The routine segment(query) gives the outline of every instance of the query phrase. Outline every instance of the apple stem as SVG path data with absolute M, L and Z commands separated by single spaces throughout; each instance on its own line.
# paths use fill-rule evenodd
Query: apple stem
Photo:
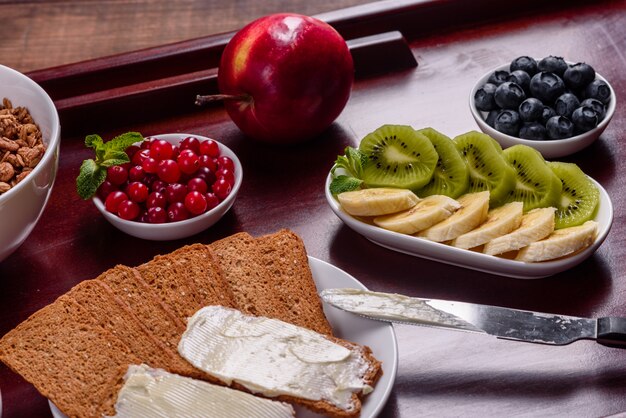
M 250 96 L 246 94 L 237 95 L 219 94 L 213 95 L 197 95 L 195 103 L 196 105 L 201 106 L 211 102 L 227 100 L 246 101 L 250 101 Z

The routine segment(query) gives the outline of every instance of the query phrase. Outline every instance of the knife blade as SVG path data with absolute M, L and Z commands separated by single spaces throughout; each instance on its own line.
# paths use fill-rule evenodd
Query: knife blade
M 554 345 L 566 345 L 578 340 L 586 339 L 595 340 L 601 344 L 613 347 L 626 348 L 626 318 L 618 317 L 587 318 L 528 311 L 495 306 L 444 300 L 418 298 L 395 294 L 368 291 L 357 289 L 346 288 L 342 289 L 326 289 L 319 293 L 324 302 L 345 311 L 360 315 L 370 319 L 414 325 L 428 326 L 482 333 L 509 340 Z

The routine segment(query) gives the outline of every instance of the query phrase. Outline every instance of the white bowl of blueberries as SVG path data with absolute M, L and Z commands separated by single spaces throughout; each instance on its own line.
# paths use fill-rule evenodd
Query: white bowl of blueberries
M 505 148 L 518 144 L 524 144 L 539 150 L 545 158 L 561 157 L 575 153 L 588 146 L 598 138 L 607 126 L 615 111 L 616 97 L 613 89 L 605 78 L 598 74 L 591 65 L 584 63 L 570 63 L 560 57 L 550 56 L 538 61 L 531 57 L 521 56 L 511 62 L 493 69 L 479 79 L 470 94 L 470 108 L 473 116 L 482 131 L 494 138 Z

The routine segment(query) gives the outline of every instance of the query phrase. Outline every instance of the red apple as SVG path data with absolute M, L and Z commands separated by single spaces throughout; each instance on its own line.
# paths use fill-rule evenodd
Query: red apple
M 304 141 L 318 135 L 334 121 L 346 105 L 354 78 L 354 70 L 352 58 L 345 41 L 333 27 L 317 19 L 297 14 L 275 14 L 255 20 L 238 32 L 226 46 L 221 59 L 218 75 L 219 92 L 226 96 L 225 107 L 230 117 L 245 134 L 257 140 L 274 143 L 292 143 Z

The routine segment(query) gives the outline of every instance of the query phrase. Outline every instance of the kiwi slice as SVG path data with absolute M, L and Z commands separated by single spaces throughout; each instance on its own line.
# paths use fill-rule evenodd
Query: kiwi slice
M 580 225 L 594 217 L 599 203 L 599 191 L 593 183 L 576 164 L 572 163 L 556 162 L 548 162 L 547 165 L 561 181 L 562 185 L 561 193 L 556 205 L 557 210 L 555 214 L 555 228 L 557 229 Z
M 523 210 L 526 212 L 532 209 L 556 206 L 561 194 L 561 183 L 559 179 L 547 165 L 541 154 L 535 149 L 525 145 L 515 145 L 504 150 L 502 155 L 514 169 L 516 172 L 516 185 L 509 193 L 506 201 L 511 202 L 518 201 L 523 203 Z
M 367 157 L 362 166 L 361 178 L 368 187 L 392 187 L 414 189 L 421 188 L 429 182 L 433 174 L 438 159 L 438 155 L 428 138 L 416 132 L 412 127 L 403 125 L 384 125 L 363 138 L 358 149 Z
M 471 193 L 486 190 L 490 191 L 490 207 L 496 207 L 504 204 L 509 193 L 515 186 L 515 169 L 503 158 L 501 147 L 494 139 L 483 133 L 473 131 L 458 136 L 453 139 L 458 151 L 466 163 L 469 173 L 469 187 L 467 192 Z
M 445 195 L 452 198 L 456 198 L 464 193 L 467 189 L 469 185 L 469 177 L 467 165 L 460 155 L 453 141 L 445 135 L 431 128 L 426 128 L 416 131 L 427 137 L 431 142 L 438 154 L 438 160 L 432 177 L 428 184 L 414 192 L 421 197 L 433 195 Z

